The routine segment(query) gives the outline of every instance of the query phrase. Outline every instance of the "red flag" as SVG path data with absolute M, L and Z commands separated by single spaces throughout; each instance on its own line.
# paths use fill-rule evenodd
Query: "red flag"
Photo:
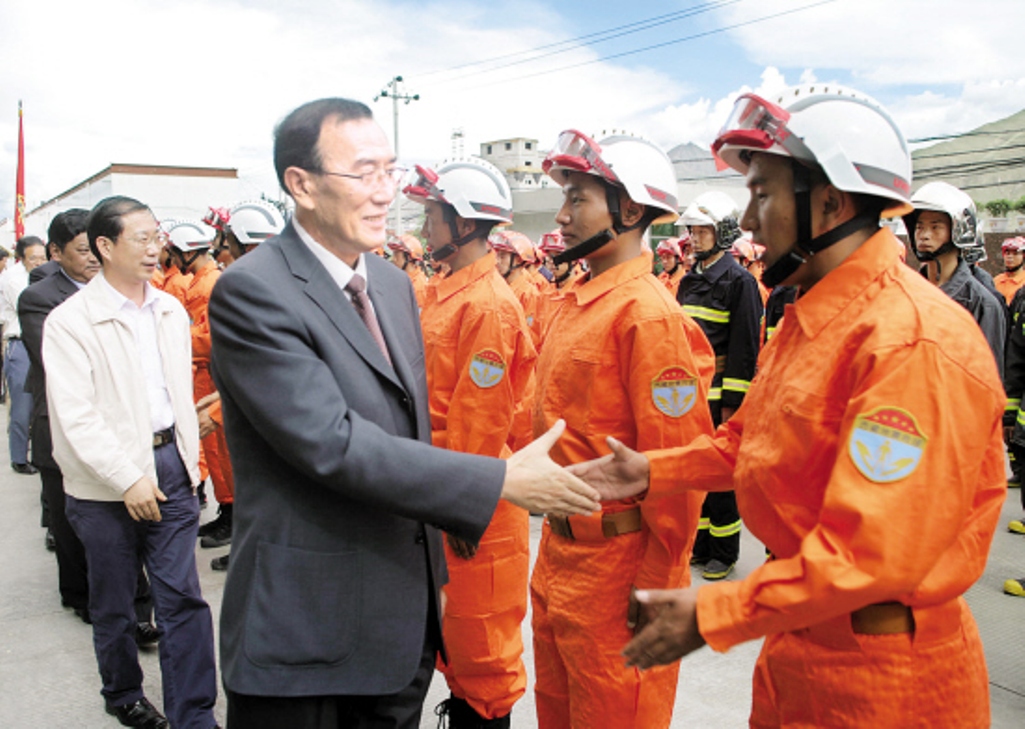
M 25 235 L 24 228 L 25 196 L 24 173 L 24 145 L 22 115 L 22 105 L 19 99 L 18 111 L 19 119 L 18 160 L 16 182 L 16 202 L 14 223 L 15 231 L 15 240 L 18 240 Z

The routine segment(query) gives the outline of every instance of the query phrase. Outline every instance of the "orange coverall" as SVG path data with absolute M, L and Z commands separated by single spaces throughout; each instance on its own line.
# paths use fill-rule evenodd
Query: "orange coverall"
M 1004 297 L 1008 306 L 1009 306 L 1015 294 L 1025 283 L 1025 266 L 1012 273 L 1004 272 L 994 276 L 994 284 L 997 289 Z
M 520 304 L 496 269 L 494 252 L 430 286 L 422 315 L 433 445 L 457 451 L 506 458 L 516 404 L 533 398 L 535 353 Z M 478 714 L 488 719 L 506 716 L 527 688 L 521 626 L 526 610 L 529 563 L 529 514 L 520 508 L 501 500 L 472 560 L 463 559 L 444 543 L 450 580 L 444 589 L 447 600 L 443 620 L 443 632 L 449 663 L 438 662 L 453 695 L 466 701 Z
M 156 287 L 178 299 L 185 306 L 186 292 L 192 279 L 192 274 L 182 274 L 177 267 L 173 267 L 165 272 L 155 271 L 152 283 Z M 158 272 L 161 276 L 160 283 L 156 283 Z
M 416 300 L 419 307 L 423 309 L 425 302 L 425 294 L 428 283 L 428 278 L 422 269 L 418 265 L 412 264 L 405 269 L 412 283 Z
M 215 262 L 211 261 L 195 273 L 186 291 L 185 305 L 192 322 L 192 347 L 194 382 L 194 397 L 197 402 L 216 390 L 209 370 L 211 346 L 211 339 L 207 311 L 209 299 L 220 272 Z M 223 428 L 219 428 L 201 440 L 201 449 L 210 477 L 214 484 L 215 498 L 219 504 L 233 503 L 234 485 L 230 460 Z
M 665 270 L 659 273 L 658 278 L 666 287 L 675 300 L 681 279 L 685 276 L 687 271 L 683 265 L 678 265 L 674 274 L 670 276 Z
M 531 333 L 532 343 L 537 350 L 540 340 L 540 328 L 539 308 L 542 297 L 529 272 L 525 269 L 508 284 L 523 308 L 527 325 Z
M 685 492 L 671 503 L 628 500 L 604 503 L 604 514 L 568 519 L 574 538 L 558 535 L 546 521 L 531 584 L 538 720 L 540 729 L 591 729 L 598 727 L 657 729 L 671 722 L 679 664 L 642 671 L 625 667 L 620 652 L 633 633 L 626 625 L 631 588 L 676 588 L 690 584 L 689 561 L 704 494 Z M 671 448 L 713 431 L 706 395 L 714 372 L 714 352 L 703 333 L 650 272 L 650 260 L 642 256 L 620 264 L 590 280 L 581 277 L 574 283 L 550 326 L 538 363 L 533 433 L 540 435 L 561 417 L 567 421 L 566 431 L 550 453 L 562 465 L 593 459 L 610 452 L 604 438 L 609 434 L 634 448 Z M 605 528 L 613 514 L 640 510 L 640 529 L 607 538 Z
M 650 453 L 650 502 L 685 489 L 735 490 L 744 522 L 775 556 L 743 580 L 706 586 L 698 592 L 697 615 L 700 632 L 713 649 L 722 652 L 741 642 L 767 636 L 755 670 L 751 725 L 819 727 L 988 727 L 990 714 L 986 665 L 974 621 L 962 595 L 982 573 L 1006 491 L 1001 423 L 1005 397 L 991 351 L 972 317 L 899 260 L 891 233 L 885 227 L 787 309 L 782 325 L 763 350 L 758 373 L 740 410 L 714 434 L 684 448 Z M 896 603 L 911 607 L 913 628 L 865 629 L 864 608 L 882 603 L 907 615 Z

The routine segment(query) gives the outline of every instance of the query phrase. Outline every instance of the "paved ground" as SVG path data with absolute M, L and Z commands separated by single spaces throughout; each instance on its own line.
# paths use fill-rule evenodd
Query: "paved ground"
M 82 729 L 114 729 L 118 722 L 104 713 L 89 628 L 60 606 L 56 585 L 56 561 L 43 547 L 44 532 L 39 526 L 39 477 L 20 476 L 7 469 L 6 444 L 0 444 L 0 606 L 0 728 L 71 727 Z M 989 662 L 994 727 L 1011 729 L 1022 726 L 1025 715 L 1025 600 L 1002 595 L 1001 584 L 1007 576 L 1025 576 L 1025 538 L 1002 531 L 997 533 L 986 574 L 968 595 L 982 632 Z M 683 661 L 673 727 L 745 727 L 750 704 L 750 675 L 759 644 L 747 644 L 721 656 L 704 648 Z M 210 558 L 226 551 L 196 549 L 204 593 L 217 616 L 221 601 L 224 574 L 210 571 Z M 147 693 L 159 707 L 161 691 L 156 652 L 143 654 Z M 763 549 L 750 537 L 745 536 L 739 574 L 744 575 L 760 563 Z M 513 727 L 524 729 L 535 726 L 531 690 L 514 711 Z M 436 726 L 431 708 L 447 695 L 443 679 L 435 677 L 421 727 Z M 1014 491 L 1004 508 L 1002 524 L 1020 514 L 1018 493 Z M 532 519 L 534 549 L 540 532 L 540 519 Z M 203 513 L 204 521 L 215 516 L 213 506 Z M 217 717 L 223 722 L 223 706 L 218 704 Z

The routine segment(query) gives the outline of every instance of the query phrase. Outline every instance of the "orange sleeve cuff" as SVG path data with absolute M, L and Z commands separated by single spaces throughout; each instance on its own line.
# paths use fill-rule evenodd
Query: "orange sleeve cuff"
M 645 454 L 649 461 L 649 487 L 648 496 L 669 496 L 686 489 L 679 474 L 686 472 L 682 467 L 682 459 L 677 455 L 684 449 L 678 448 L 669 448 L 650 451 Z
M 760 637 L 743 629 L 746 625 L 741 594 L 742 582 L 731 581 L 702 587 L 698 592 L 697 613 L 699 632 L 711 648 L 718 652 L 724 652 L 736 645 Z

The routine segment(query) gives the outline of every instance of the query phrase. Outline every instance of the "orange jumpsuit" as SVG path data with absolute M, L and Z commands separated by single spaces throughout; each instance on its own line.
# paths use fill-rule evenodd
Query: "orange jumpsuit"
M 209 370 L 211 346 L 211 341 L 207 310 L 209 299 L 220 272 L 215 262 L 211 261 L 194 274 L 185 293 L 185 305 L 192 322 L 191 330 L 194 379 L 194 397 L 197 402 L 216 390 Z M 223 427 L 219 428 L 201 440 L 201 449 L 210 477 L 214 484 L 215 498 L 219 504 L 233 503 L 234 485 L 230 461 Z
M 541 295 L 531 276 L 528 271 L 524 270 L 508 283 L 523 309 L 527 324 L 531 334 L 533 346 L 537 349 L 540 341 L 540 325 L 539 310 Z
M 490 253 L 473 264 L 451 274 L 429 288 L 422 319 L 433 445 L 462 452 L 506 458 L 512 453 L 508 445 L 516 404 L 533 398 L 535 353 L 520 304 L 495 268 L 495 253 Z M 457 556 L 446 540 L 445 549 L 450 580 L 444 589 L 447 600 L 442 623 L 449 663 L 439 665 L 454 696 L 465 700 L 479 714 L 488 719 L 506 716 L 527 688 L 521 626 L 526 610 L 529 563 L 529 514 L 524 510 L 501 500 L 488 528 L 482 537 L 476 554 L 470 561 Z
M 415 297 L 419 307 L 423 309 L 425 301 L 425 294 L 428 283 L 428 279 L 426 275 L 419 265 L 413 264 L 409 264 L 405 269 L 412 283 Z
M 680 282 L 688 270 L 681 264 L 677 266 L 675 271 L 671 276 L 668 272 L 663 271 L 658 274 L 658 278 L 666 287 L 669 291 L 672 297 L 676 297 Z
M 625 667 L 620 652 L 633 633 L 626 624 L 631 587 L 667 589 L 689 585 L 689 561 L 704 494 L 684 492 L 670 504 L 631 500 L 604 503 L 604 513 L 567 520 L 573 537 L 555 532 L 550 519 L 545 524 L 531 585 L 538 724 L 541 729 L 591 729 L 598 727 L 657 729 L 670 724 L 677 682 L 678 664 L 645 671 Z M 592 279 L 580 278 L 572 285 L 548 332 L 538 363 L 533 432 L 539 436 L 561 417 L 567 421 L 566 431 L 550 452 L 556 462 L 565 465 L 595 458 L 610 452 L 604 438 L 610 434 L 633 448 L 668 448 L 712 432 L 707 396 L 714 370 L 714 354 L 705 336 L 650 272 L 650 260 L 641 256 L 620 264 Z M 632 516 L 634 525 L 620 532 L 616 520 Z
M 185 306 L 186 292 L 192 279 L 192 274 L 182 274 L 177 267 L 172 267 L 167 271 L 161 272 L 162 277 L 159 285 L 154 283 L 156 287 L 173 296 Z M 156 272 L 153 277 L 156 278 Z
M 1009 307 L 1015 293 L 1025 284 L 1025 266 L 1023 266 L 1013 273 L 1004 272 L 994 276 L 994 284 L 999 292 L 1003 295 Z
M 743 580 L 701 587 L 696 612 L 701 634 L 715 651 L 767 635 L 755 672 L 751 726 L 989 727 L 988 681 L 982 648 L 972 615 L 961 596 L 982 573 L 1006 491 L 1001 424 L 1005 395 L 988 345 L 969 314 L 899 260 L 891 234 L 885 227 L 788 308 L 782 325 L 761 353 L 758 373 L 740 410 L 711 437 L 703 437 L 687 448 L 650 453 L 650 502 L 686 489 L 735 490 L 744 522 L 775 556 Z M 866 630 L 861 620 L 883 602 L 913 626 Z

